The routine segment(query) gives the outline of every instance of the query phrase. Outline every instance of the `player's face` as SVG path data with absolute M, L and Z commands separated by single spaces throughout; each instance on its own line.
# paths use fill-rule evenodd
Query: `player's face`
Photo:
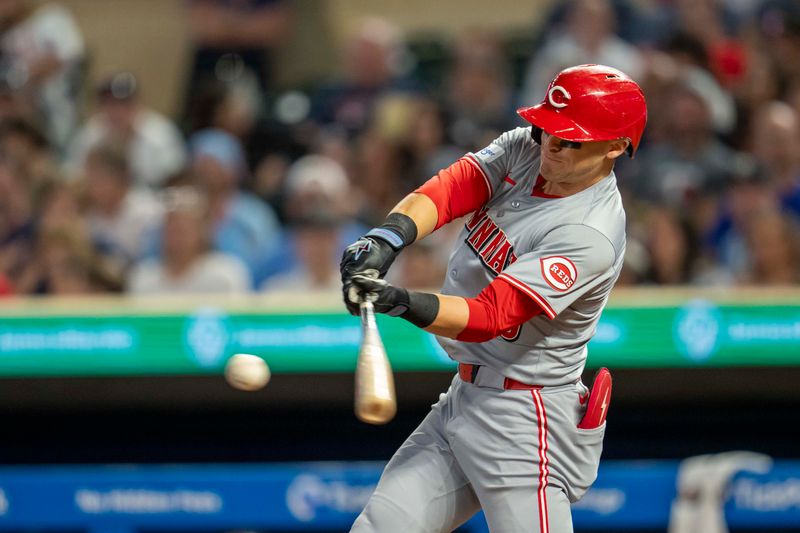
M 564 140 L 542 131 L 542 144 L 540 168 L 540 172 L 545 180 L 566 183 L 577 183 L 587 179 L 595 178 L 599 173 L 610 172 L 610 160 L 619 156 L 613 148 L 619 141 L 573 142 Z

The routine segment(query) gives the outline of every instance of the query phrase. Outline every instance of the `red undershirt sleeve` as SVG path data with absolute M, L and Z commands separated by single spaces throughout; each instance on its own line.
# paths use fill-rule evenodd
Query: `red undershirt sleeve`
M 436 206 L 438 214 L 436 229 L 455 219 L 475 211 L 484 205 L 490 198 L 491 192 L 488 182 L 477 166 L 462 158 L 440 172 L 414 191 L 428 196 Z
M 496 278 L 475 298 L 466 298 L 469 309 L 468 323 L 462 332 L 455 339 L 467 342 L 483 342 L 493 339 L 508 330 L 522 324 L 542 312 L 542 308 L 526 294 L 501 278 Z

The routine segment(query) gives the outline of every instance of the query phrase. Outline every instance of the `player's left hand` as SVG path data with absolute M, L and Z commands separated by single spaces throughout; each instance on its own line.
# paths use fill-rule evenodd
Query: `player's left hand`
M 351 279 L 353 275 L 359 274 L 375 278 L 385 276 L 398 253 L 383 239 L 364 236 L 346 248 L 343 254 L 340 266 L 340 270 L 342 277 L 344 300 L 345 305 L 349 313 L 356 316 L 360 314 L 358 303 L 354 303 L 348 297 L 348 293 L 353 284 Z
M 345 285 L 345 299 L 357 310 L 361 301 L 371 301 L 376 312 L 396 316 L 401 315 L 407 311 L 409 306 L 409 295 L 406 289 L 394 286 L 382 279 L 356 274 L 349 278 L 350 283 Z M 350 310 L 351 305 L 347 305 Z
M 375 272 L 379 278 L 383 278 L 399 252 L 382 238 L 370 236 L 363 236 L 344 250 L 340 264 L 340 270 L 343 282 L 347 282 L 349 277 L 355 274 L 371 273 Z

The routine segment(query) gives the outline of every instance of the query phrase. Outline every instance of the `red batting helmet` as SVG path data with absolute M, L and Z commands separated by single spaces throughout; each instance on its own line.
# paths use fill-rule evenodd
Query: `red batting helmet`
M 556 137 L 575 142 L 603 141 L 625 138 L 631 142 L 628 151 L 632 157 L 639 144 L 646 123 L 647 113 L 644 95 L 638 84 L 620 71 L 607 66 L 586 64 L 568 68 L 560 72 L 550 84 L 541 104 L 516 110 L 518 114 L 536 127 Z

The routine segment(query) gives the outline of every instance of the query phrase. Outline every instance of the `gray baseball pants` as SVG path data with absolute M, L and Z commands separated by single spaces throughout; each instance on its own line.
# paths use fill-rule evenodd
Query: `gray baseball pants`
M 500 533 L 528 532 L 545 533 L 569 533 L 573 532 L 570 503 L 581 498 L 596 478 L 606 424 L 587 430 L 576 428 L 586 408 L 581 402 L 588 389 L 580 382 L 563 386 L 515 390 L 504 389 L 504 378 L 487 367 L 481 367 L 473 384 L 464 381 L 456 375 L 450 387 L 388 463 L 373 494 L 351 529 L 354 533 L 427 533 L 450 532 L 483 508 L 490 531 Z

